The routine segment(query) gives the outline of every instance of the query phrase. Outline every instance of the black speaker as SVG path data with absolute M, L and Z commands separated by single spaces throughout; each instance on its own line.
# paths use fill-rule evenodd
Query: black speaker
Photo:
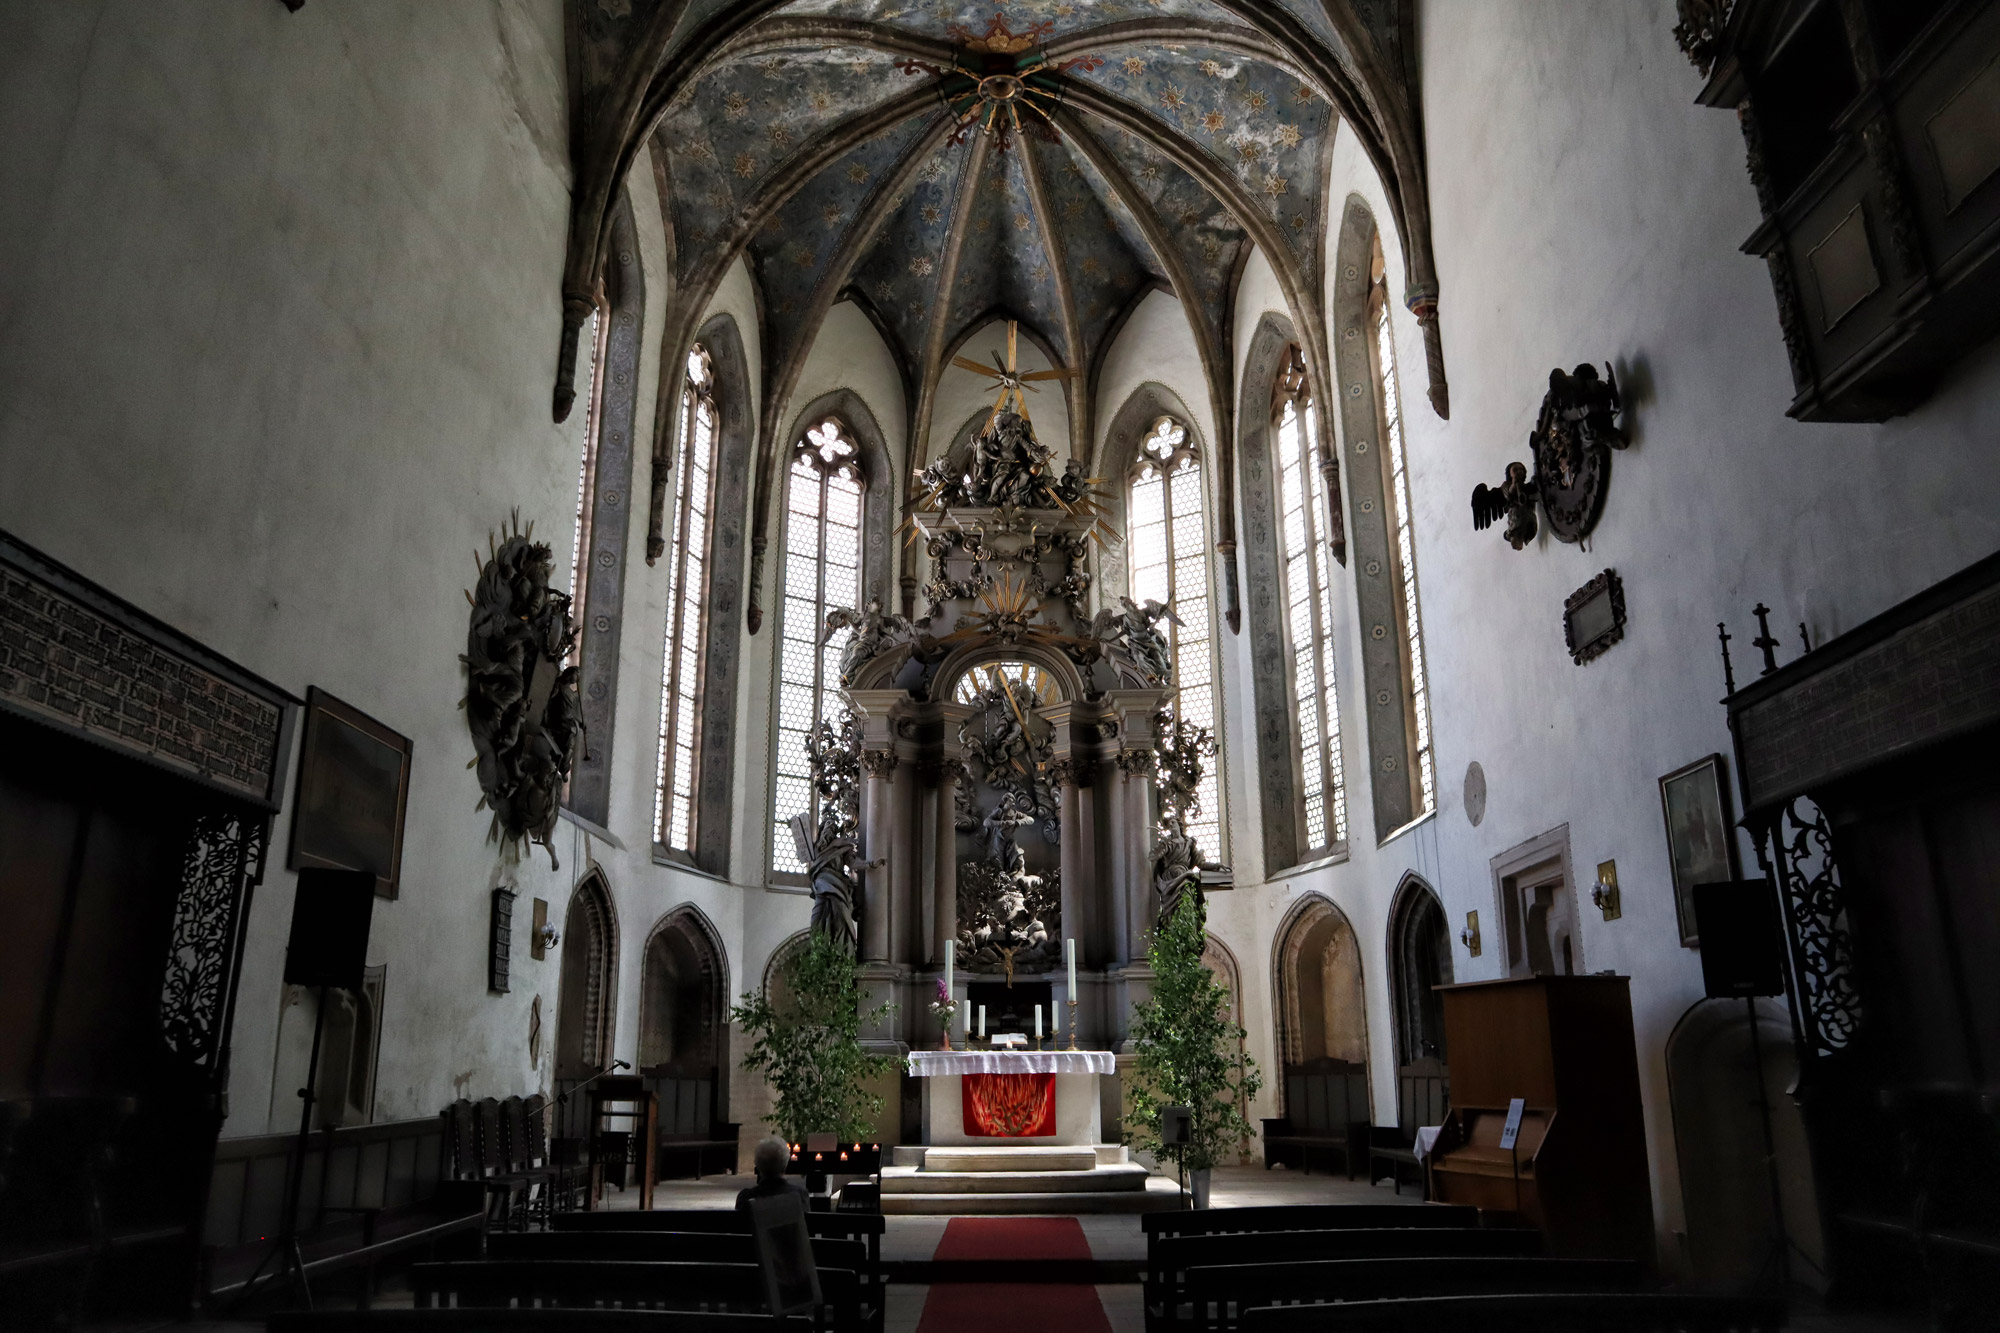
M 363 982 L 365 959 L 375 897 L 376 875 L 370 871 L 307 868 L 299 870 L 284 979 L 287 984 L 329 987 L 359 992 Z
M 1776 896 L 1768 878 L 1697 884 L 1692 889 L 1706 995 L 1713 998 L 1780 995 L 1784 992 L 1784 953 Z

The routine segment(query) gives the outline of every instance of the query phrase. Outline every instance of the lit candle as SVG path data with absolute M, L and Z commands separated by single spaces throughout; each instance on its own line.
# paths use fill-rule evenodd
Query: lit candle
M 1038 1002 L 1034 1007 L 1034 1034 L 1038 1042 L 1043 1039 L 1043 1007 Z
M 977 1035 L 983 1040 L 986 1035 L 986 1029 L 987 1011 L 986 1006 L 983 1004 L 978 1007 L 978 1030 Z
M 1074 937 L 1070 937 L 1065 940 L 1065 950 L 1068 973 L 1068 994 L 1067 999 L 1072 1003 L 1077 1002 L 1076 957 L 1075 942 Z

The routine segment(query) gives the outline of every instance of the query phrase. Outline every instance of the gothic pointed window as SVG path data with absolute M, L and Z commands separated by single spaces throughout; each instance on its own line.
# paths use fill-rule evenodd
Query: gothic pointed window
M 1299 349 L 1294 345 L 1278 378 L 1274 404 L 1281 533 L 1281 560 L 1294 702 L 1298 726 L 1304 823 L 1300 839 L 1302 855 L 1324 852 L 1347 840 L 1339 713 L 1334 662 L 1335 607 L 1332 551 L 1327 533 L 1330 500 L 1319 448 L 1317 412 Z
M 591 517 L 594 506 L 601 411 L 599 381 L 606 350 L 606 335 L 610 324 L 599 311 L 593 311 L 590 324 L 590 344 L 589 381 L 584 394 L 584 438 L 580 458 L 576 511 L 574 518 L 571 581 L 572 612 L 577 631 L 571 655 L 571 665 L 580 661 L 584 636 L 585 612 L 590 566 L 585 554 L 591 539 Z
M 1436 780 L 1428 705 L 1427 678 L 1419 612 L 1411 502 L 1391 318 L 1385 282 L 1378 276 L 1371 292 L 1370 306 L 1374 327 L 1382 448 L 1381 457 L 1391 537 L 1388 547 L 1399 625 L 1399 647 L 1403 648 L 1401 694 L 1410 753 L 1413 817 L 1425 816 L 1436 809 Z M 1374 268 L 1379 276 L 1382 268 L 1378 241 Z
M 777 737 L 774 769 L 771 838 L 772 869 L 785 873 L 802 873 L 785 820 L 802 811 L 817 815 L 817 800 L 808 769 L 807 738 L 820 721 L 837 719 L 844 710 L 839 694 L 839 660 L 851 631 L 842 629 L 820 644 L 827 612 L 834 607 L 855 608 L 861 578 L 863 477 L 859 446 L 839 418 L 827 418 L 812 426 L 794 446 L 786 483 L 785 543 L 777 671 Z
M 1157 600 L 1172 606 L 1181 624 L 1162 621 L 1173 659 L 1173 708 L 1179 720 L 1218 733 L 1210 583 L 1200 457 L 1186 426 L 1170 416 L 1160 417 L 1142 440 L 1130 478 L 1129 513 L 1131 562 L 1130 585 L 1134 601 Z M 1211 761 L 1198 789 L 1200 812 L 1187 827 L 1205 861 L 1223 859 L 1220 764 Z
M 708 584 L 711 489 L 718 420 L 714 377 L 708 351 L 697 343 L 686 360 L 677 454 L 672 472 L 669 539 L 665 555 L 667 615 L 663 649 L 663 678 L 659 738 L 660 765 L 656 790 L 655 835 L 660 845 L 690 855 L 695 848 L 703 645 Z

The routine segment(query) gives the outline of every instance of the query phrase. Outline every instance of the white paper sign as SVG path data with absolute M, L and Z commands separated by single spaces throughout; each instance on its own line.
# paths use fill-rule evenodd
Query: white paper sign
M 1510 1100 L 1508 1112 L 1500 1140 L 1500 1147 L 1509 1150 L 1514 1148 L 1522 1120 L 1525 1103 L 1521 1097 Z

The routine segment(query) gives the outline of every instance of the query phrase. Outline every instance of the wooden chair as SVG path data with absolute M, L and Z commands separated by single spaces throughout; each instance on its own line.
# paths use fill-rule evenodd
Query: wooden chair
M 1174 1327 L 1182 1322 L 1182 1307 L 1187 1301 L 1187 1273 L 1196 1267 L 1412 1258 L 1534 1257 L 1541 1252 L 1541 1235 L 1526 1229 L 1497 1230 L 1462 1228 L 1366 1228 L 1341 1230 L 1242 1233 L 1162 1237 L 1149 1247 L 1143 1295 L 1149 1329 Z
M 1627 1261 L 1461 1256 L 1270 1263 L 1194 1267 L 1186 1273 L 1183 1290 L 1192 1311 L 1192 1327 L 1220 1333 L 1236 1329 L 1244 1310 L 1261 1307 L 1443 1296 L 1537 1293 L 1619 1293 L 1641 1291 L 1646 1276 L 1637 1264 Z
M 1787 1325 L 1786 1309 L 1780 1301 L 1678 1294 L 1549 1294 L 1427 1298 L 1252 1309 L 1244 1313 L 1240 1326 L 1244 1333 L 1649 1333 L 1775 1333 Z
M 1417 1129 L 1426 1126 L 1442 1126 L 1449 1109 L 1449 1078 L 1443 1062 L 1426 1056 L 1400 1068 L 1398 1075 L 1398 1123 L 1394 1126 L 1371 1126 L 1368 1158 L 1371 1183 L 1382 1176 L 1377 1164 L 1386 1164 L 1398 1196 L 1406 1169 L 1415 1175 L 1421 1188 L 1424 1174 L 1414 1150 Z
M 1266 1169 L 1281 1163 L 1309 1172 L 1310 1154 L 1317 1150 L 1340 1154 L 1348 1179 L 1354 1179 L 1359 1152 L 1365 1150 L 1372 1116 L 1368 1098 L 1366 1066 L 1360 1063 L 1327 1058 L 1285 1067 L 1286 1117 L 1262 1120 Z

